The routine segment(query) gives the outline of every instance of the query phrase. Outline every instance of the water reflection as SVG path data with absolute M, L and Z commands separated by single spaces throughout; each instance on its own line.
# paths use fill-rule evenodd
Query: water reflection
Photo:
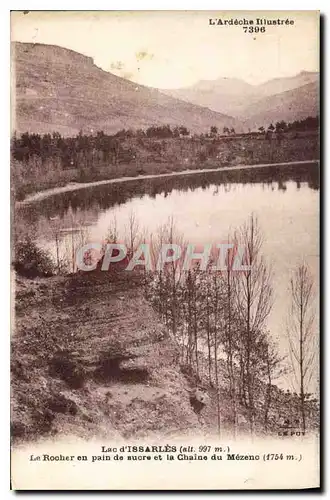
M 123 183 L 96 186 L 65 193 L 58 194 L 35 203 L 21 206 L 16 212 L 15 220 L 18 232 L 32 231 L 39 237 L 38 224 L 41 218 L 47 219 L 51 222 L 55 217 L 61 220 L 71 219 L 72 214 L 77 215 L 78 222 L 81 218 L 81 214 L 88 215 L 86 222 L 88 224 L 96 218 L 98 213 L 114 206 L 126 203 L 129 199 L 148 197 L 154 199 L 161 193 L 165 199 L 174 190 L 185 192 L 193 191 L 199 188 L 205 191 L 213 184 L 214 197 L 219 193 L 219 187 L 223 186 L 225 193 L 230 192 L 237 185 L 250 185 L 261 184 L 264 189 L 285 191 L 287 182 L 296 182 L 297 191 L 301 188 L 301 183 L 306 183 L 311 190 L 319 190 L 319 177 L 318 166 L 311 164 L 297 165 L 282 167 L 272 167 L 253 170 L 241 170 L 207 173 L 197 173 L 193 175 L 147 179 L 139 179 Z

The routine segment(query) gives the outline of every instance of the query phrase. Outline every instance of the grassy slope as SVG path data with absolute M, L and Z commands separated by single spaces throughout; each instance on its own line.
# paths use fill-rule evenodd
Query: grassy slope
M 176 347 L 157 320 L 153 311 L 143 297 L 143 290 L 131 281 L 128 289 L 126 275 L 116 278 L 104 272 L 94 276 L 78 275 L 71 277 L 57 277 L 32 281 L 20 278 L 16 280 L 16 326 L 12 340 L 12 416 L 13 436 L 17 441 L 34 439 L 43 435 L 72 434 L 81 436 L 136 437 L 157 435 L 168 436 L 192 432 L 196 434 L 201 431 L 201 425 L 190 404 L 188 383 L 176 364 L 178 354 Z M 121 359 L 120 369 L 116 368 L 116 359 Z

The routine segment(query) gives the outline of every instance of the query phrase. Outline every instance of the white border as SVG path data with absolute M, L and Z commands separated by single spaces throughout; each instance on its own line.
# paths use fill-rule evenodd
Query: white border
M 2 114 L 0 139 L 1 143 L 1 168 L 0 197 L 1 231 L 0 262 L 2 266 L 0 297 L 1 311 L 1 337 L 0 350 L 2 357 L 0 365 L 1 373 L 1 399 L 2 403 L 0 428 L 1 432 L 1 480 L 2 498 L 7 498 L 14 493 L 9 491 L 9 356 L 10 304 L 9 300 L 10 266 L 9 235 L 10 225 L 9 166 L 10 74 L 10 10 L 163 10 L 297 10 L 320 10 L 326 17 L 329 12 L 329 2 L 324 0 L 317 3 L 309 1 L 296 1 L 278 0 L 274 3 L 265 4 L 264 0 L 257 0 L 248 2 L 233 0 L 225 4 L 212 0 L 195 1 L 171 0 L 159 0 L 156 6 L 153 1 L 141 0 L 123 0 L 115 2 L 96 0 L 89 2 L 82 0 L 74 2 L 67 0 L 48 1 L 32 0 L 28 2 L 15 1 L 7 2 L 3 0 L 0 6 L 0 58 L 1 78 L 0 107 Z M 328 366 L 330 361 L 329 344 L 326 340 L 327 330 L 325 321 L 323 328 L 323 348 L 327 349 L 323 356 L 324 366 L 323 383 L 325 387 L 330 374 Z M 330 233 L 329 204 L 324 203 L 324 238 L 325 248 L 329 248 L 327 238 Z M 324 98 L 327 90 L 327 76 L 326 71 L 328 59 L 327 55 L 329 36 L 329 25 L 328 30 L 325 34 L 323 50 L 325 53 L 323 83 L 324 81 Z M 325 128 L 323 140 L 325 149 L 322 168 L 325 173 L 328 167 L 325 163 L 326 157 L 326 147 L 329 142 L 329 130 Z M 323 175 L 324 184 L 322 193 L 325 201 L 330 192 L 329 175 Z M 329 113 L 329 102 L 325 99 L 321 109 L 324 116 L 324 127 Z M 330 300 L 327 295 L 323 297 L 324 303 L 324 312 L 330 309 Z M 324 426 L 327 422 L 328 406 L 323 399 L 324 411 Z M 329 266 L 326 270 L 326 283 L 329 279 Z M 201 497 L 203 493 L 199 495 L 187 495 L 193 498 Z M 282 498 L 289 496 L 279 492 Z M 88 497 L 96 497 L 91 492 Z M 323 437 L 325 440 L 325 431 L 323 427 Z M 244 493 L 237 493 L 238 498 Z M 174 499 L 180 495 L 172 495 Z M 326 26 L 330 22 L 326 19 Z M 120 495 L 122 499 L 127 495 Z M 69 495 L 60 495 L 64 498 Z M 149 498 L 157 495 L 148 495 Z

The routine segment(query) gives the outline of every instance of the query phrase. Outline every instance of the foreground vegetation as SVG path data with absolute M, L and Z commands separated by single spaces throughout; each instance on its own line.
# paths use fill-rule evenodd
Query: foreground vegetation
M 228 244 L 234 244 L 227 257 L 227 271 L 213 272 L 211 262 L 205 272 L 197 263 L 190 271 L 182 271 L 179 261 L 167 264 L 164 270 L 153 275 L 148 291 L 150 299 L 163 320 L 167 328 L 180 347 L 180 362 L 194 373 L 197 381 L 204 380 L 217 391 L 217 423 L 219 434 L 223 420 L 229 425 L 235 436 L 239 426 L 238 422 L 244 415 L 245 427 L 251 434 L 277 429 L 286 422 L 304 431 L 317 426 L 317 399 L 308 391 L 311 380 L 316 377 L 315 364 L 317 349 L 317 338 L 314 311 L 314 284 L 308 267 L 303 263 L 298 264 L 290 283 L 291 294 L 286 322 L 289 345 L 289 358 L 281 357 L 276 342 L 267 327 L 267 320 L 273 304 L 272 275 L 262 253 L 262 234 L 256 218 L 252 215 L 246 223 L 228 236 Z M 182 238 L 176 231 L 172 220 L 169 225 L 160 231 L 156 245 L 163 241 L 182 244 Z M 248 271 L 233 271 L 232 264 L 237 244 L 246 249 L 244 263 L 252 268 Z M 291 380 L 291 390 L 285 394 L 275 385 L 283 376 Z M 219 390 L 220 386 L 227 390 L 227 406 L 224 412 Z M 218 374 L 221 365 L 221 382 Z
M 245 258 L 252 271 L 235 273 L 229 266 L 228 271 L 214 273 L 209 266 L 204 272 L 196 264 L 188 271 L 181 271 L 180 261 L 166 264 L 160 271 L 125 273 L 120 267 L 110 268 L 110 274 L 98 270 L 80 274 L 68 259 L 64 265 L 59 254 L 55 263 L 30 240 L 16 243 L 16 271 L 28 278 L 41 277 L 36 281 L 18 279 L 17 314 L 17 332 L 13 340 L 13 379 L 18 399 L 23 405 L 15 414 L 15 435 L 24 439 L 34 434 L 55 432 L 58 415 L 65 415 L 66 426 L 78 418 L 81 433 L 86 426 L 97 434 L 99 422 L 121 432 L 131 435 L 151 431 L 135 411 L 133 419 L 131 408 L 114 398 L 109 405 L 126 415 L 120 425 L 113 414 L 107 414 L 109 403 L 103 389 L 105 380 L 110 393 L 113 387 L 126 402 L 125 393 L 149 391 L 143 384 L 153 381 L 155 394 L 166 386 L 166 376 L 171 373 L 175 380 L 175 389 L 180 395 L 180 410 L 173 419 L 160 412 L 152 422 L 153 429 L 162 428 L 165 418 L 173 432 L 182 419 L 189 420 L 195 431 L 202 426 L 207 433 L 234 435 L 241 433 L 262 434 L 275 434 L 284 429 L 294 429 L 300 432 L 317 430 L 319 416 L 318 399 L 309 389 L 311 380 L 316 377 L 317 328 L 314 322 L 314 286 L 309 269 L 304 263 L 298 263 L 289 285 L 291 292 L 286 320 L 289 356 L 283 357 L 266 323 L 272 306 L 272 275 L 262 253 L 262 234 L 256 218 L 252 215 L 243 226 L 228 236 L 228 241 L 248 248 Z M 124 240 L 131 255 L 143 241 L 150 241 L 152 260 L 157 257 L 162 242 L 184 245 L 183 236 L 179 234 L 172 219 L 151 236 L 146 235 L 132 213 L 129 219 Z M 131 363 L 137 353 L 130 347 L 140 345 L 141 334 L 146 344 L 138 356 L 143 357 L 148 352 L 149 360 L 130 365 L 131 372 L 127 373 L 125 362 Z M 104 239 L 109 243 L 118 241 L 119 233 L 115 220 Z M 25 386 L 33 376 L 37 386 L 27 398 Z M 285 378 L 291 382 L 291 390 L 280 389 L 277 383 Z M 83 424 L 82 415 L 93 413 L 93 425 Z M 155 334 L 162 341 L 162 350 L 152 345 Z M 101 385 L 103 396 L 93 402 L 92 391 L 99 393 Z M 147 412 L 151 404 L 149 400 L 138 404 Z M 31 321 L 24 313 L 27 307 L 35 313 Z M 62 403 L 56 406 L 56 394 L 60 389 Z M 165 394 L 162 404 L 172 412 L 170 405 Z M 41 385 L 46 376 L 47 391 Z M 126 314 L 133 315 L 128 326 Z M 229 251 L 227 265 L 234 255 Z M 132 389 L 132 384 L 142 384 L 139 388 Z M 111 322 L 112 335 L 107 334 Z M 20 418 L 25 422 L 23 426 L 18 423 Z M 92 342 L 95 352 L 89 349 Z M 160 381 L 160 372 L 165 378 Z M 198 419 L 194 419 L 191 408 Z M 43 406 L 47 409 L 44 417 Z
M 89 182 L 120 177 L 167 173 L 189 169 L 217 168 L 244 164 L 275 163 L 317 159 L 319 155 L 318 120 L 311 118 L 290 124 L 283 122 L 272 125 L 266 130 L 262 127 L 257 132 L 245 134 L 235 134 L 235 130 L 226 128 L 221 133 L 213 126 L 208 133 L 192 136 L 186 127 L 177 127 L 172 129 L 168 126 L 150 128 L 146 130 L 123 130 L 112 136 L 99 132 L 94 135 L 82 135 L 66 138 L 57 133 L 43 135 L 26 133 L 12 138 L 12 164 L 11 168 L 13 196 L 19 200 L 34 192 L 65 185 L 71 182 Z

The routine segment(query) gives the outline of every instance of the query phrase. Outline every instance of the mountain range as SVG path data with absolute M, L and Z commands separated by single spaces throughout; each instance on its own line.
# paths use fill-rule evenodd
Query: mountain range
M 318 73 L 304 71 L 293 77 L 274 79 L 260 85 L 252 85 L 237 78 L 220 78 L 212 81 L 202 80 L 187 88 L 162 90 L 144 86 L 105 71 L 95 65 L 92 58 L 62 47 L 50 45 L 12 42 L 13 112 L 12 128 L 19 133 L 26 131 L 43 133 L 57 131 L 64 135 L 77 134 L 81 129 L 85 134 L 101 130 L 108 134 L 124 128 L 146 128 L 153 125 L 185 126 L 194 133 L 208 132 L 211 126 L 235 128 L 236 132 L 245 131 L 280 120 L 293 121 L 318 114 Z
M 214 80 L 203 80 L 189 87 L 178 89 L 167 89 L 161 91 L 172 97 L 208 107 L 213 110 L 231 115 L 242 121 L 245 127 L 252 128 L 263 125 L 267 125 L 271 122 L 281 120 L 292 121 L 310 116 L 316 116 L 318 112 L 318 83 L 319 77 L 318 73 L 303 71 L 297 75 L 292 77 L 273 79 L 259 85 L 252 85 L 242 80 L 234 78 L 221 78 Z

